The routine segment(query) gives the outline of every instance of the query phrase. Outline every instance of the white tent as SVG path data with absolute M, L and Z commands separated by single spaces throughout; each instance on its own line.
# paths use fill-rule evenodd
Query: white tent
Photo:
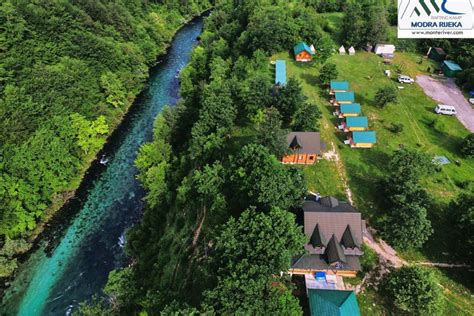
M 349 53 L 349 55 L 355 55 L 355 50 L 353 46 L 351 46 L 348 51 Z
M 310 46 L 310 49 L 314 55 L 316 52 L 314 45 L 313 44 Z
M 385 54 L 389 55 L 393 55 L 395 51 L 395 46 L 391 44 L 377 44 L 375 47 L 375 51 L 374 49 L 375 54 L 380 55 Z
M 341 46 L 339 49 L 339 54 L 341 55 L 345 55 L 346 54 L 346 50 L 345 50 L 344 46 Z

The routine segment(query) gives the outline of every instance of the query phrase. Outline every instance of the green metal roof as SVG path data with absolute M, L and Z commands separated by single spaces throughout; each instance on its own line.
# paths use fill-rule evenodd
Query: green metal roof
M 342 104 L 340 107 L 340 112 L 345 114 L 350 113 L 360 114 L 361 112 L 361 107 L 359 103 L 353 103 L 349 104 Z
M 447 60 L 443 62 L 443 66 L 444 64 L 449 70 L 454 71 L 462 71 L 462 69 L 459 65 L 452 61 L 448 60 Z
M 330 84 L 330 89 L 333 90 L 349 90 L 349 82 L 345 81 L 331 81 Z
M 324 289 L 309 289 L 308 291 L 310 310 L 312 316 L 360 316 L 359 308 L 356 297 L 353 291 L 326 290 Z
M 275 83 L 275 84 L 286 85 L 287 82 L 286 77 L 286 62 L 283 60 L 277 60 L 276 63 Z
M 346 126 L 349 127 L 361 127 L 368 128 L 368 118 L 365 116 L 360 116 L 358 117 L 347 117 L 346 120 Z
M 337 92 L 336 91 L 335 96 L 336 101 L 348 101 L 353 102 L 355 101 L 355 97 L 354 92 Z
M 314 54 L 311 50 L 309 46 L 304 42 L 301 42 L 294 46 L 294 54 L 296 55 L 302 52 L 302 51 L 306 51 L 307 52 L 311 54 L 309 55 L 314 55 Z
M 357 132 L 353 132 L 352 138 L 354 143 L 370 143 L 375 144 L 376 142 L 376 132 L 374 131 L 359 131 Z

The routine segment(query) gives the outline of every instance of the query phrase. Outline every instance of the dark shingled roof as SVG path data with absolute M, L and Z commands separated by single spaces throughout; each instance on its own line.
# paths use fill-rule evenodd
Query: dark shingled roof
M 442 56 L 446 55 L 446 52 L 444 51 L 445 50 L 439 47 L 435 47 L 434 50 L 436 50 L 437 53 Z
M 317 223 L 316 225 L 310 239 L 309 244 L 311 244 L 314 248 L 319 247 L 325 247 L 327 242 L 325 238 L 321 233 L 319 229 L 319 225 Z
M 297 135 L 296 134 L 291 142 L 289 147 L 294 150 L 299 149 L 303 147 Z
M 338 262 L 346 263 L 346 257 L 342 248 L 338 241 L 336 239 L 335 235 L 333 234 L 327 246 L 325 251 L 325 255 L 329 264 L 332 264 Z
M 289 148 L 298 153 L 305 154 L 321 154 L 322 148 L 320 137 L 320 132 L 292 132 L 287 135 L 287 143 Z
M 337 266 L 330 266 L 326 260 L 324 255 L 312 254 L 307 254 L 302 256 L 294 257 L 292 261 L 291 269 L 302 269 L 325 270 L 329 270 L 327 269 L 337 270 L 361 271 L 360 261 L 358 256 L 350 255 L 346 255 L 346 262 L 341 264 Z
M 351 205 L 346 202 L 340 201 L 333 197 L 325 197 L 318 201 L 305 201 L 303 204 L 303 211 L 306 212 L 353 212 L 358 213 L 358 211 Z
M 325 206 L 332 208 L 339 206 L 339 202 L 336 198 L 331 196 L 329 196 L 321 198 L 320 203 Z
M 359 248 L 360 246 L 356 240 L 355 239 L 351 231 L 350 225 L 347 225 L 347 226 L 342 236 L 341 240 L 341 244 L 346 248 L 353 248 L 357 247 Z

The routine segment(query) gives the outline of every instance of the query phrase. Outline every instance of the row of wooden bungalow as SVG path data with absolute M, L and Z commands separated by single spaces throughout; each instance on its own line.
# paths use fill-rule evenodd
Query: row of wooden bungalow
M 345 81 L 331 81 L 329 93 L 331 97 L 331 103 L 337 109 L 334 113 L 337 117 L 342 119 L 341 124 L 337 126 L 337 128 L 349 134 L 345 143 L 350 145 L 353 148 L 371 148 L 376 142 L 376 131 L 369 131 L 368 118 L 365 116 L 361 116 L 361 106 L 359 103 L 355 103 L 355 96 L 354 92 L 350 92 L 349 82 Z

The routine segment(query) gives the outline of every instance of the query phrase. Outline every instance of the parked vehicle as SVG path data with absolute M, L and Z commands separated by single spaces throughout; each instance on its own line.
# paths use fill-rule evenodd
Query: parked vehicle
M 438 114 L 449 115 L 456 115 L 456 110 L 454 106 L 448 105 L 438 104 L 435 108 L 434 112 Z
M 471 104 L 474 104 L 474 98 L 470 98 L 469 101 Z
M 398 76 L 398 82 L 400 83 L 413 84 L 415 81 L 411 77 L 403 75 L 399 75 L 401 76 Z

